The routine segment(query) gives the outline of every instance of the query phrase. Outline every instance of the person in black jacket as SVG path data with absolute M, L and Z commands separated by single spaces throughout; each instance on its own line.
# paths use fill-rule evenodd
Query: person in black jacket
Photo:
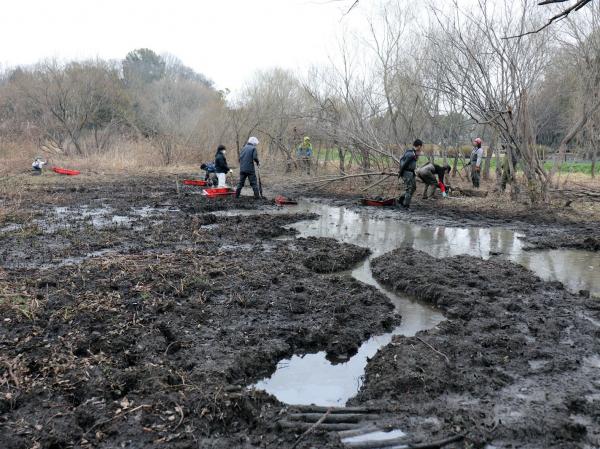
M 420 139 L 416 139 L 413 144 L 413 148 L 408 148 L 400 160 L 400 166 L 399 177 L 403 180 L 405 188 L 405 193 L 400 198 L 399 205 L 407 209 L 410 207 L 411 199 L 416 189 L 415 172 L 418 158 L 422 149 L 423 143 Z
M 226 175 L 231 171 L 227 164 L 226 156 L 226 147 L 223 145 L 219 145 L 216 152 L 215 157 L 215 171 L 218 181 L 218 187 L 226 187 Z
M 256 137 L 250 137 L 247 144 L 243 148 L 240 154 L 239 160 L 240 164 L 240 177 L 236 192 L 236 198 L 240 196 L 241 192 L 247 178 L 248 179 L 253 190 L 255 199 L 259 199 L 260 195 L 259 188 L 257 184 L 257 178 L 255 172 L 255 166 L 253 165 L 260 166 L 256 146 L 260 143 Z

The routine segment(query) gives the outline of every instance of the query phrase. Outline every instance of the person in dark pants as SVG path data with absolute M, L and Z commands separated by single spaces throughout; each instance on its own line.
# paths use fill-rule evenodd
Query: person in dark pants
M 416 190 L 415 171 L 418 157 L 421 151 L 423 143 L 420 139 L 416 139 L 413 144 L 413 148 L 408 148 L 400 160 L 400 166 L 399 177 L 404 181 L 405 193 L 401 197 L 399 202 L 401 206 L 407 209 L 410 207 L 412 196 Z
M 450 174 L 451 168 L 449 165 L 442 166 L 432 163 L 428 163 L 416 171 L 417 176 L 425 183 L 425 189 L 423 193 L 423 200 L 434 196 L 436 188 L 440 187 L 443 196 L 447 197 L 446 188 L 444 182 L 444 177 L 446 173 Z M 431 195 L 427 194 L 431 186 Z
M 236 199 L 240 196 L 241 191 L 245 184 L 246 179 L 248 179 L 253 190 L 255 199 L 261 198 L 257 182 L 257 177 L 256 177 L 254 164 L 260 166 L 256 148 L 259 143 L 258 139 L 255 137 L 250 137 L 247 144 L 243 148 L 240 154 L 239 160 L 240 164 L 240 177 L 236 192 Z
M 41 158 L 38 155 L 32 164 L 32 171 L 34 175 L 41 175 L 42 173 L 43 167 L 48 163 Z
M 216 178 L 216 174 L 215 170 L 216 170 L 214 162 L 210 162 L 206 163 L 202 163 L 200 167 L 201 169 L 205 171 L 205 175 L 204 180 L 208 182 L 210 186 L 216 186 L 218 182 Z
M 227 164 L 227 161 L 225 155 L 226 151 L 226 147 L 223 145 L 219 145 L 216 152 L 215 157 L 215 172 L 218 179 L 218 187 L 226 187 L 226 175 L 231 171 Z

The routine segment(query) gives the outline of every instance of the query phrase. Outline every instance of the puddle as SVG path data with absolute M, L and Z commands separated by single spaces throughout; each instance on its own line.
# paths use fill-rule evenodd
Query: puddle
M 80 264 L 86 260 L 97 257 L 103 256 L 114 252 L 114 249 L 104 249 L 101 250 L 90 252 L 82 256 L 76 257 L 69 257 L 62 260 L 58 265 L 59 266 L 76 265 Z
M 600 252 L 591 252 L 582 250 L 561 249 L 557 250 L 525 251 L 509 256 L 511 260 L 530 269 L 543 279 L 548 280 L 559 280 L 567 290 L 577 293 L 581 290 L 586 290 L 596 294 L 600 293 Z
M 54 232 L 64 228 L 68 228 L 74 223 L 81 223 L 88 222 L 96 228 L 105 228 L 113 226 L 132 226 L 133 222 L 156 216 L 161 216 L 167 213 L 176 213 L 181 210 L 173 206 L 165 206 L 159 207 L 145 206 L 136 208 L 132 208 L 130 213 L 126 215 L 115 214 L 111 207 L 102 205 L 104 206 L 92 208 L 85 206 L 75 208 L 63 207 L 54 207 L 54 216 L 55 220 L 46 220 L 38 222 L 46 232 Z M 139 225 L 132 227 L 136 230 L 143 230 L 148 226 Z M 151 224 L 156 224 L 161 222 L 161 220 L 154 220 Z
M 359 443 L 369 441 L 385 442 L 392 439 L 400 438 L 406 436 L 406 434 L 400 430 L 394 430 L 387 432 L 381 431 L 377 431 L 355 436 L 342 439 L 342 443 L 347 444 L 355 443 Z
M 497 254 L 529 268 L 544 279 L 561 281 L 571 290 L 585 289 L 600 293 L 600 277 L 593 272 L 594 267 L 600 266 L 600 254 L 568 250 L 529 252 L 523 251 L 523 246 L 518 233 L 501 228 L 477 228 L 425 227 L 401 221 L 396 217 L 377 216 L 372 209 L 366 208 L 360 211 L 302 201 L 299 205 L 273 210 L 226 211 L 222 215 L 251 215 L 269 213 L 315 213 L 319 215 L 318 219 L 299 222 L 289 226 L 299 231 L 298 237 L 326 237 L 368 248 L 372 251 L 371 257 L 351 272 L 353 277 L 376 288 L 388 297 L 402 317 L 402 324 L 389 333 L 372 337 L 361 345 L 357 353 L 344 363 L 333 364 L 327 360 L 325 352 L 293 356 L 278 363 L 276 370 L 270 378 L 262 380 L 253 386 L 274 395 L 282 402 L 292 404 L 313 404 L 325 406 L 340 406 L 356 394 L 362 384 L 364 372 L 368 359 L 374 356 L 379 348 L 389 343 L 394 335 L 412 336 L 419 331 L 433 328 L 444 319 L 442 314 L 431 308 L 386 290 L 371 275 L 370 260 L 406 244 L 440 258 L 462 254 L 485 258 Z

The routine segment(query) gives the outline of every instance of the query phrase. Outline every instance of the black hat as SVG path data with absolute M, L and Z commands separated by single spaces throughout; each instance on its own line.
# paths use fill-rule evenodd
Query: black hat
M 422 146 L 423 144 L 422 140 L 418 139 L 417 139 L 413 142 L 413 146 L 416 147 Z
M 218 146 L 217 151 L 221 151 L 226 150 L 226 147 L 225 146 L 221 144 L 221 145 Z

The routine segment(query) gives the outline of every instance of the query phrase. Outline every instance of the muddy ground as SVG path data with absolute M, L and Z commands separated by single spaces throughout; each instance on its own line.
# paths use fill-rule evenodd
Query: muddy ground
M 458 256 L 439 260 L 410 248 L 402 248 L 372 261 L 373 274 L 378 281 L 397 292 L 406 293 L 441 309 L 448 318 L 435 329 L 410 337 L 398 336 L 368 364 L 364 388 L 352 402 L 362 404 L 385 405 L 394 409 L 397 415 L 405 417 L 402 428 L 414 433 L 441 437 L 464 432 L 467 443 L 481 448 L 486 442 L 494 447 L 544 448 L 600 448 L 600 301 L 566 292 L 560 283 L 543 281 L 527 270 L 496 258 L 487 261 L 467 256 Z
M 279 360 L 293 354 L 325 350 L 334 358 L 352 352 L 370 335 L 390 328 L 399 321 L 386 297 L 341 272 L 368 256 L 364 249 L 326 239 L 292 239 L 295 232 L 282 226 L 312 217 L 306 215 L 233 217 L 212 214 L 218 210 L 273 207 L 270 203 L 247 198 L 216 201 L 203 199 L 192 188 L 178 193 L 170 180 L 137 178 L 134 182 L 91 182 L 69 188 L 64 184 L 43 188 L 43 196 L 33 188 L 9 222 L 5 221 L 0 246 L 0 316 L 0 440 L 3 448 L 142 447 L 179 448 L 290 447 L 299 435 L 279 429 L 275 422 L 282 407 L 274 398 L 244 388 L 272 372 Z M 339 447 L 339 441 L 325 433 L 305 438 L 298 447 Z
M 268 216 L 273 204 L 248 198 L 207 200 L 198 195 L 197 188 L 176 188 L 173 177 L 143 176 L 95 180 L 83 178 L 51 178 L 52 182 L 27 185 L 16 195 L 0 199 L 4 207 L 0 222 L 0 440 L 6 448 L 290 448 L 300 435 L 277 425 L 286 407 L 271 396 L 244 388 L 274 371 L 278 361 L 293 354 L 326 350 L 332 359 L 352 352 L 369 336 L 387 331 L 399 321 L 387 299 L 377 291 L 351 278 L 347 270 L 369 255 L 365 249 L 323 238 L 296 239 L 287 224 L 312 218 L 308 215 Z M 408 338 L 398 338 L 379 352 L 367 367 L 366 382 L 353 404 L 371 404 L 383 410 L 382 422 L 393 422 L 424 442 L 464 433 L 466 440 L 447 447 L 482 448 L 487 442 L 500 447 L 599 448 L 600 349 L 599 342 L 600 306 L 594 300 L 566 292 L 560 284 L 543 282 L 521 267 L 495 259 L 487 261 L 462 256 L 440 261 L 410 249 L 401 249 L 374 260 L 374 276 L 384 285 L 438 306 L 449 318 L 436 329 Z M 423 224 L 448 225 L 504 226 L 523 231 L 532 247 L 570 246 L 597 250 L 600 237 L 597 225 L 533 210 L 515 217 L 488 211 L 477 214 L 442 200 L 416 201 L 413 210 L 381 212 Z M 301 440 L 297 448 L 342 448 L 337 435 L 316 431 Z M 222 214 L 233 209 L 260 209 L 266 214 L 243 217 Z M 318 200 L 353 206 L 356 197 L 326 196 Z

